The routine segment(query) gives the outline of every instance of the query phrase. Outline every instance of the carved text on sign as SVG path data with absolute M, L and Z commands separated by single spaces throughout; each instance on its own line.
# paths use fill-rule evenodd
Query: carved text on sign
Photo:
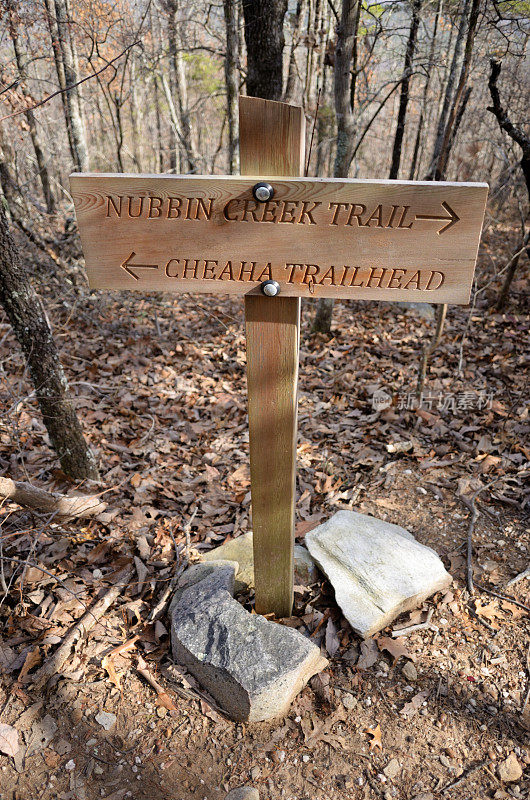
M 106 195 L 106 217 L 137 219 L 211 220 L 215 213 L 221 213 L 225 221 L 232 222 L 249 222 L 308 225 L 326 224 L 335 226 L 374 227 L 392 229 L 410 230 L 416 220 L 446 222 L 437 232 L 441 235 L 461 219 L 446 201 L 442 201 L 440 214 L 429 215 L 411 212 L 410 206 L 404 205 L 385 206 L 381 203 L 370 209 L 363 203 L 330 202 L 325 210 L 320 201 L 287 201 L 271 200 L 261 204 L 253 199 L 232 198 L 221 209 L 215 208 L 215 198 L 169 196 L 164 198 L 158 196 Z
M 461 303 L 468 302 L 487 192 L 486 184 L 267 178 L 274 190 L 274 198 L 260 204 L 251 193 L 257 179 L 234 177 L 95 175 L 74 174 L 71 183 L 90 284 L 94 288 L 127 288 L 181 292 L 256 293 L 266 279 L 279 282 L 282 295 L 429 301 Z

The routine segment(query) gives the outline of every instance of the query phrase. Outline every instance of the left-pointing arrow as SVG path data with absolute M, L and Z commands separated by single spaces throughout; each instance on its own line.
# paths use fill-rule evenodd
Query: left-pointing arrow
M 130 255 L 120 264 L 120 267 L 124 269 L 128 274 L 136 280 L 139 280 L 139 276 L 138 276 L 132 271 L 131 267 L 143 269 L 158 269 L 158 264 L 131 264 L 132 259 L 134 258 L 136 254 L 133 250 Z

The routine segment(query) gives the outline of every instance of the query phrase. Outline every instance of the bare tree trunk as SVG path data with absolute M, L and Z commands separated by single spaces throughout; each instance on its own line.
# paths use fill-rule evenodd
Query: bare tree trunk
M 273 100 L 282 100 L 283 51 L 285 42 L 283 29 L 284 19 L 287 8 L 287 0 L 242 0 L 247 54 L 247 95 Z
M 340 22 L 337 29 L 337 41 L 335 53 L 334 94 L 337 125 L 337 136 L 334 169 L 334 177 L 347 177 L 353 157 L 355 145 L 354 136 L 355 126 L 353 112 L 355 97 L 355 83 L 357 64 L 357 51 L 356 42 L 360 11 L 360 0 L 343 0 L 342 5 Z M 322 298 L 318 300 L 316 313 L 312 328 L 313 332 L 330 333 L 333 307 L 333 299 Z
M 530 231 L 524 237 L 522 244 L 512 256 L 507 266 L 507 272 L 495 307 L 497 311 L 501 311 L 505 308 L 509 294 L 511 284 L 515 276 L 521 255 L 525 252 L 530 259 Z
M 65 87 L 67 90 L 64 94 L 66 106 L 68 110 L 67 119 L 67 125 L 70 124 L 71 137 L 70 141 L 72 158 L 77 171 L 85 172 L 89 170 L 89 162 L 85 131 L 81 111 L 79 87 L 75 85 L 79 79 L 75 64 L 74 53 L 70 41 L 71 35 L 65 0 L 54 0 L 58 38 L 62 66 L 64 70 Z
M 432 340 L 424 345 L 421 358 L 416 390 L 416 396 L 420 402 L 423 392 L 429 359 L 440 343 L 443 333 L 447 310 L 447 304 L 435 304 L 435 317 L 436 323 L 435 332 Z
M 420 18 L 421 0 L 413 0 L 412 9 L 412 15 L 404 62 L 403 79 L 401 85 L 398 115 L 393 147 L 391 166 L 389 176 L 390 179 L 397 179 L 401 160 L 402 148 L 409 95 L 410 82 L 417 34 Z
M 417 130 L 412 160 L 409 175 L 409 180 L 414 180 L 416 177 L 416 171 L 419 166 L 420 154 L 420 148 L 423 130 L 423 126 L 427 115 L 427 106 L 428 102 L 431 77 L 433 73 L 435 48 L 436 46 L 437 35 L 443 0 L 438 0 L 433 27 L 432 37 L 429 49 L 429 53 L 427 67 L 427 74 L 423 89 L 420 114 Z
M 188 172 L 194 173 L 198 171 L 198 155 L 193 144 L 193 134 L 188 105 L 187 85 L 179 39 L 177 22 L 178 0 L 165 0 L 165 5 L 167 12 L 168 38 L 171 80 L 170 85 L 174 90 L 177 102 L 181 133 L 180 142 L 184 149 Z
M 239 130 L 238 107 L 239 77 L 239 40 L 237 26 L 237 0 L 224 0 L 224 12 L 226 31 L 226 50 L 224 63 L 226 90 L 226 101 L 228 128 L 228 169 L 230 174 L 239 173 Z
M 352 77 L 356 71 L 356 63 L 352 64 L 354 55 L 359 17 L 359 0 L 343 0 L 340 21 L 337 30 L 337 41 L 335 53 L 334 90 L 335 107 L 337 123 L 337 138 L 334 171 L 334 177 L 347 177 L 353 156 L 355 127 L 353 111 L 354 100 L 351 89 Z
M 28 109 L 25 114 L 37 164 L 39 176 L 48 213 L 53 214 L 55 210 L 55 204 L 50 182 L 48 170 L 36 124 L 35 116 L 33 110 Z M 13 45 L 17 67 L 22 84 L 25 86 L 28 77 L 27 72 L 27 57 L 19 37 L 12 9 L 11 0 L 9 0 L 8 10 L 9 14 L 9 30 Z
M 154 76 L 153 79 L 155 112 L 156 132 L 156 138 L 157 148 L 155 156 L 156 162 L 155 171 L 162 173 L 164 172 L 164 164 L 162 144 L 161 123 L 160 105 L 158 83 L 156 76 Z
M 33 287 L 28 275 L 22 266 L 17 248 L 10 232 L 4 208 L 0 203 L 0 304 L 4 307 L 17 339 L 24 352 L 43 418 L 52 444 L 60 460 L 63 471 L 74 479 L 99 479 L 95 457 L 85 441 L 77 416 L 68 395 L 68 386 L 48 321 L 42 304 Z
M 466 85 L 471 67 L 471 62 L 476 31 L 479 15 L 481 0 L 473 0 L 469 17 L 467 34 L 462 66 L 458 84 L 453 102 L 448 117 L 441 146 L 440 155 L 436 166 L 435 179 L 444 180 L 452 144 L 455 138 L 453 130 L 458 117 L 462 118 L 469 95 L 465 96 Z
M 69 114 L 69 106 L 66 95 L 66 83 L 59 39 L 59 35 L 55 11 L 54 0 L 45 0 L 46 8 L 47 11 L 46 16 L 49 30 L 58 82 L 59 87 L 61 91 L 61 97 L 69 147 L 71 154 L 74 154 L 74 143 L 72 137 L 72 127 Z
M 491 58 L 490 65 L 491 71 L 488 86 L 493 106 L 488 106 L 487 110 L 494 114 L 501 130 L 507 133 L 510 138 L 521 148 L 522 156 L 520 163 L 530 202 L 530 137 L 521 127 L 514 124 L 510 119 L 507 111 L 501 103 L 498 81 L 503 63 Z M 506 304 L 511 284 L 515 275 L 521 252 L 514 254 L 509 264 L 507 274 L 497 302 L 497 310 L 502 310 Z M 523 247 L 530 259 L 529 234 L 524 235 L 524 222 L 523 224 Z
M 293 99 L 296 86 L 297 73 L 296 52 L 300 40 L 301 32 L 301 28 L 305 10 L 306 0 L 298 0 L 295 14 L 293 24 L 291 45 L 286 85 L 284 97 L 284 102 L 291 103 Z
M 459 26 L 449 73 L 445 90 L 442 108 L 438 122 L 436 137 L 431 160 L 431 164 L 427 175 L 427 179 L 434 179 L 442 148 L 446 129 L 447 119 L 453 98 L 454 88 L 460 66 L 463 45 L 467 27 L 468 17 L 468 11 L 472 0 L 463 0 L 463 7 L 461 12 L 459 12 Z

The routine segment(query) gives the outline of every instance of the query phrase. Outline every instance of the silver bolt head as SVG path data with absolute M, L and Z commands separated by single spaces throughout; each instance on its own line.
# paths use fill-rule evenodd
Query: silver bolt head
M 279 283 L 273 280 L 263 282 L 262 287 L 262 292 L 267 296 L 272 297 L 277 296 L 280 292 L 280 288 Z
M 274 192 L 273 188 L 270 184 L 266 183 L 257 183 L 253 188 L 253 195 L 255 199 L 259 202 L 266 202 L 270 200 L 273 196 Z

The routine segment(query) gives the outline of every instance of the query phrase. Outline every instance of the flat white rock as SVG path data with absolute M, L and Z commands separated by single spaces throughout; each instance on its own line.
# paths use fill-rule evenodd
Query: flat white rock
M 337 602 L 353 629 L 363 637 L 369 637 L 386 626 L 401 613 L 416 607 L 434 593 L 448 586 L 452 579 L 439 557 L 432 549 L 421 544 L 404 528 L 361 513 L 343 510 L 338 512 L 327 521 L 306 534 L 305 543 L 311 555 L 333 585 Z

